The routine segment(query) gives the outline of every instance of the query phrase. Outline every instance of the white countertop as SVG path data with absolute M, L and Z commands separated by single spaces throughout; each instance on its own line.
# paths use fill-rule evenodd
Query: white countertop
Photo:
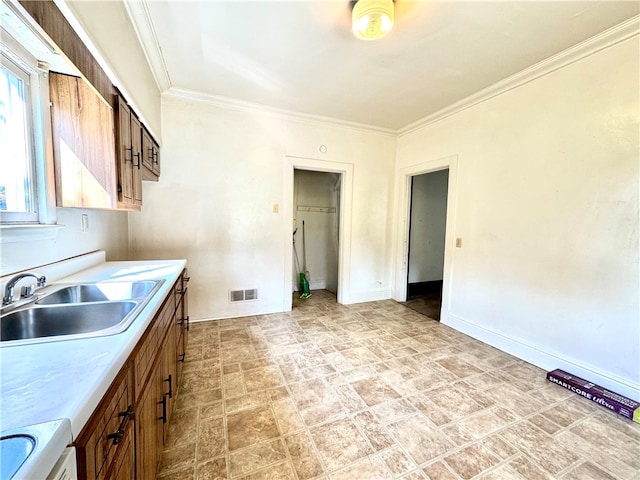
M 76 438 L 141 337 L 186 264 L 186 260 L 158 260 L 154 261 L 105 262 L 57 280 L 51 284 L 109 281 L 166 280 L 126 331 L 116 335 L 72 340 L 59 340 L 29 345 L 0 346 L 0 430 L 4 431 L 59 419 L 69 419 L 72 439 L 67 439 L 67 443 Z

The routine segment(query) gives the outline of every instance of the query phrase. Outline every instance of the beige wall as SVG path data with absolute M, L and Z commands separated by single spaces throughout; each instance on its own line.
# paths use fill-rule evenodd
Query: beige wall
M 457 155 L 456 212 L 451 228 L 451 243 L 461 236 L 464 245 L 459 250 L 449 243 L 449 295 L 442 321 L 547 368 L 563 367 L 594 380 L 600 379 L 635 397 L 640 397 L 640 342 L 638 262 L 639 96 L 639 42 L 636 36 L 457 114 L 399 138 L 396 174 L 398 181 L 405 168 L 445 156 Z
M 287 215 L 293 202 L 293 184 L 285 185 L 286 171 L 292 163 L 286 156 L 293 156 L 347 163 L 353 167 L 353 192 L 344 205 L 352 214 L 349 277 L 344 288 L 350 299 L 369 299 L 389 296 L 391 247 L 387 226 L 390 215 L 395 137 L 277 117 L 266 113 L 234 110 L 176 97 L 166 97 L 163 101 L 163 112 L 165 139 L 161 182 L 145 183 L 143 212 L 129 214 L 130 252 L 134 258 L 187 258 L 191 272 L 190 303 L 193 318 L 217 318 L 286 310 L 286 283 L 291 277 L 291 238 L 293 227 L 288 224 Z M 228 303 L 228 290 L 259 288 L 259 301 L 234 304 Z M 317 151 L 320 144 L 326 145 L 328 151 L 324 156 Z M 280 213 L 273 213 L 273 204 L 280 205 Z

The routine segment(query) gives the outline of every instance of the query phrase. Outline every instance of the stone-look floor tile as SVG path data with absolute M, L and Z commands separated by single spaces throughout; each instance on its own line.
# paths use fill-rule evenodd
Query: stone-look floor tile
M 446 357 L 441 359 L 436 362 L 437 363 L 451 372 L 458 377 L 462 378 L 477 374 L 482 373 L 482 371 L 474 366 L 472 364 L 460 359 L 461 358 L 453 356 L 451 357 Z
M 293 466 L 299 480 L 307 480 L 318 476 L 323 473 L 323 469 L 313 448 L 312 442 L 308 433 L 304 432 L 298 434 L 292 435 L 285 438 L 285 442 L 291 458 Z
M 278 424 L 280 435 L 288 435 L 301 430 L 305 429 L 305 424 L 299 414 L 294 402 L 289 397 L 272 403 L 273 410 Z
M 225 348 L 221 348 L 220 354 L 221 362 L 223 366 L 227 364 L 257 359 L 257 355 L 253 346 L 249 345 L 245 346 L 232 346 Z M 205 352 L 204 356 L 207 357 L 207 353 Z
M 229 398 L 236 397 L 242 395 L 246 393 L 245 386 L 243 379 L 243 376 L 241 372 L 225 374 L 222 379 L 222 387 L 224 394 L 225 398 Z
M 330 480 L 330 476 L 367 472 L 374 477 L 461 479 L 444 460 L 472 473 L 475 448 L 483 452 L 482 458 L 503 462 L 486 468 L 475 478 L 533 480 L 592 478 L 640 480 L 640 448 L 640 426 L 609 412 L 599 406 L 545 380 L 544 371 L 389 300 L 345 306 L 335 303 L 335 296 L 321 290 L 305 301 L 295 297 L 292 312 L 193 323 L 181 382 L 162 461 L 161 479 L 227 478 L 230 458 L 234 460 L 233 478 L 296 478 L 300 480 Z M 340 458 L 329 431 L 325 437 L 317 432 L 339 423 L 349 426 L 338 440 L 345 443 L 346 458 Z M 258 452 L 267 445 L 274 456 L 255 454 L 244 468 L 242 453 Z M 261 429 L 261 416 L 251 414 L 257 410 L 269 417 L 267 430 Z M 195 457 L 175 453 L 195 443 Z M 235 449 L 229 449 L 229 435 L 234 441 Z M 333 460 L 328 470 L 326 455 Z M 350 453 L 354 439 L 356 454 Z
M 330 475 L 330 480 L 336 480 L 373 479 L 378 480 L 393 479 L 392 475 L 381 460 L 375 456 L 369 456 L 341 470 Z
M 202 463 L 198 464 L 195 470 L 195 480 L 217 480 L 228 479 L 226 460 L 224 456 L 219 458 L 211 459 Z
M 180 392 L 177 397 L 175 407 L 176 410 L 182 410 L 216 403 L 222 399 L 222 393 L 221 389 L 214 389 L 200 392 L 188 393 Z
M 393 400 L 400 398 L 400 394 L 397 392 L 380 377 L 373 377 L 358 381 L 357 381 L 351 385 L 362 398 L 368 406 L 376 405 L 383 402 Z
M 621 460 L 619 455 L 613 456 L 605 449 L 600 448 L 597 443 L 593 443 L 589 439 L 578 435 L 570 431 L 561 431 L 554 437 L 558 442 L 583 458 L 588 459 L 598 465 L 599 465 L 619 479 L 630 479 L 639 471 Z M 624 455 L 627 453 L 622 451 L 620 455 Z
M 163 449 L 163 452 L 159 468 L 160 473 L 166 472 L 174 470 L 178 470 L 193 466 L 195 464 L 196 456 L 196 442 L 186 444 L 182 444 L 177 446 Z
M 542 430 L 551 435 L 555 434 L 557 432 L 563 428 L 552 421 L 547 417 L 541 414 L 529 418 L 528 420 Z
M 508 463 L 510 466 L 527 480 L 553 480 L 553 477 L 529 460 L 525 455 L 516 458 Z
M 222 401 L 211 404 L 202 406 L 198 408 L 199 412 L 199 420 L 214 418 L 223 416 L 224 412 L 223 404 Z M 180 423 L 180 420 L 176 420 L 176 423 Z
M 423 416 L 413 416 L 389 425 L 388 428 L 391 433 L 401 445 L 411 456 L 418 465 L 426 462 L 445 453 L 449 450 L 453 448 L 453 444 L 427 421 Z
M 512 385 L 501 384 L 491 389 L 487 390 L 486 395 L 494 399 L 501 406 L 521 416 L 525 416 L 533 414 L 540 411 L 545 406 L 541 402 L 527 394 L 516 391 Z
M 576 426 L 571 428 L 570 431 L 581 438 L 588 439 L 597 448 L 608 453 L 612 457 L 618 459 L 637 470 L 640 470 L 640 454 L 630 455 L 629 452 L 640 452 L 640 443 L 629 436 L 621 435 L 619 431 L 606 424 L 591 418 L 586 418 Z
M 353 422 L 347 419 L 342 419 L 316 427 L 311 429 L 311 434 L 318 451 L 329 471 L 334 471 L 365 456 L 373 452 L 368 442 L 360 433 Z
M 247 392 L 263 391 L 281 386 L 284 382 L 277 366 L 269 366 L 267 367 L 262 367 L 243 372 L 244 380 L 246 386 Z
M 561 478 L 573 480 L 617 480 L 617 479 L 605 471 L 589 462 L 586 462 L 579 465 L 579 466 L 563 475 Z
M 241 480 L 296 480 L 295 474 L 289 462 L 285 462 L 271 466 L 257 472 L 241 477 Z
M 334 387 L 334 389 L 337 394 L 339 400 L 344 407 L 347 412 L 352 413 L 358 412 L 366 408 L 367 406 L 360 396 L 358 395 L 350 384 L 342 384 Z
M 159 480 L 194 480 L 196 468 L 192 466 L 177 470 L 173 470 L 168 472 L 159 473 L 156 478 Z M 224 477 L 217 477 L 220 478 L 226 478 Z
M 423 474 L 421 470 L 417 470 L 399 478 L 401 478 L 401 480 L 424 480 L 427 478 L 425 474 Z
M 466 444 L 470 443 L 474 441 L 474 437 L 467 432 L 460 425 L 456 424 L 453 424 L 440 428 L 441 433 L 446 436 L 449 440 L 457 446 L 462 446 Z
M 182 374 L 182 379 L 180 382 L 180 393 L 184 393 L 199 392 L 203 390 L 211 390 L 216 388 L 220 388 L 220 372 L 213 370 L 198 370 L 194 372 L 187 372 Z
M 465 431 L 470 433 L 476 439 L 484 437 L 508 425 L 507 421 L 497 415 L 491 410 L 485 410 L 461 420 L 458 423 Z
M 434 403 L 446 411 L 448 416 L 454 419 L 460 419 L 470 415 L 483 409 L 483 407 L 466 394 L 449 387 L 445 387 L 423 392 L 423 396 L 430 399 Z
M 395 441 L 393 438 L 379 422 L 373 414 L 369 412 L 362 412 L 354 416 L 354 421 L 365 434 L 375 451 L 379 451 L 395 445 Z
M 459 477 L 452 472 L 442 461 L 438 461 L 427 466 L 423 470 L 429 480 L 459 480 Z
M 398 447 L 394 447 L 380 453 L 380 456 L 390 470 L 395 476 L 403 474 L 415 468 L 416 464 Z
M 445 410 L 436 405 L 429 399 L 422 395 L 417 395 L 409 398 L 409 401 L 424 415 L 437 426 L 444 426 L 452 421 L 451 417 L 446 414 Z
M 510 443 L 518 448 L 551 474 L 556 475 L 561 471 L 575 464 L 579 459 L 577 455 L 528 421 L 525 421 L 509 427 L 503 431 L 503 438 Z
M 229 471 L 231 477 L 237 477 L 248 474 L 272 464 L 286 460 L 286 452 L 282 440 L 278 439 L 251 445 L 248 447 L 240 450 L 232 451 L 229 456 Z
M 165 447 L 173 447 L 181 444 L 194 443 L 197 441 L 199 416 L 198 408 L 188 408 L 190 409 L 176 410 L 172 413 L 171 421 L 169 425 L 166 443 Z
M 271 409 L 267 405 L 234 413 L 227 415 L 227 431 L 230 451 L 249 446 L 279 436 L 277 424 Z
M 374 406 L 370 409 L 383 424 L 395 422 L 401 419 L 415 414 L 417 411 L 411 403 L 405 399 L 399 399 L 401 400 L 385 402 Z
M 501 437 L 501 433 L 497 433 L 486 437 L 479 442 L 501 459 L 507 459 L 515 455 L 519 454 L 519 450 L 515 447 L 504 441 Z
M 226 437 L 224 425 L 224 420 L 221 418 L 214 418 L 200 421 L 198 430 L 197 453 L 197 462 L 205 461 L 211 458 L 220 456 L 225 454 L 227 446 L 225 441 Z
M 223 367 L 223 374 L 225 375 L 233 373 L 239 373 L 240 371 L 240 364 L 238 363 L 233 363 L 235 364 L 231 364 L 225 365 Z
M 478 444 L 474 444 L 445 457 L 445 461 L 450 467 L 454 471 L 461 477 L 466 480 L 470 479 L 478 475 L 492 467 L 497 465 L 500 461 L 497 457 L 493 456 L 487 449 Z
M 504 464 L 478 477 L 482 480 L 529 480 L 523 476 L 509 464 Z
M 239 411 L 257 407 L 258 406 L 268 404 L 269 398 L 265 392 L 258 392 L 227 399 L 225 399 L 224 403 L 227 414 L 234 413 Z

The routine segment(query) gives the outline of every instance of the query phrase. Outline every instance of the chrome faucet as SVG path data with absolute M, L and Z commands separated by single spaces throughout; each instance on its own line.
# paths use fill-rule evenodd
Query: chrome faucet
M 36 287 L 44 287 L 46 284 L 46 276 L 37 273 L 27 272 L 25 273 L 21 273 L 11 278 L 6 285 L 2 305 L 4 306 L 9 305 L 17 301 L 14 297 L 14 290 L 17 282 L 24 278 L 29 277 L 35 278 L 37 282 L 35 286 L 31 285 L 22 287 L 21 292 L 20 299 L 25 299 L 34 295 Z

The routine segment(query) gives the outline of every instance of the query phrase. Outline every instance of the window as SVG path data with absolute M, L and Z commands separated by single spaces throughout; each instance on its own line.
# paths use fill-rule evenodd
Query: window
M 0 68 L 0 153 L 0 217 L 3 223 L 10 222 L 38 222 L 38 217 L 36 183 L 36 165 L 34 152 L 33 117 L 30 99 L 30 75 L 3 53 Z

